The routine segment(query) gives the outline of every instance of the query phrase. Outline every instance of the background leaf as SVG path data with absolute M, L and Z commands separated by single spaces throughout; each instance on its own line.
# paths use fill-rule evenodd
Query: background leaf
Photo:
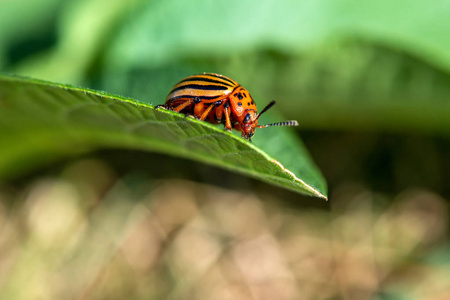
M 113 57 L 119 55 L 124 59 L 114 61 L 116 65 L 141 65 L 142 61 L 147 64 L 160 65 L 177 57 L 188 55 L 224 55 L 232 53 L 249 51 L 257 47 L 274 49 L 292 54 L 296 54 L 321 44 L 326 40 L 352 37 L 361 38 L 404 49 L 437 65 L 445 65 L 450 69 L 450 56 L 446 50 L 450 44 L 450 39 L 447 33 L 449 28 L 447 22 L 435 22 L 436 18 L 444 20 L 450 12 L 450 8 L 447 2 L 442 0 L 432 1 L 425 8 L 421 0 L 402 0 L 393 2 L 387 0 L 364 3 L 352 0 L 320 1 L 309 0 L 301 1 L 255 2 L 234 0 L 217 4 L 206 0 L 196 0 L 188 4 L 180 0 L 170 0 L 166 2 L 150 2 L 143 6 L 128 26 L 124 27 L 112 49 Z
M 166 3 L 151 2 L 130 16 L 127 23 L 112 41 L 105 58 L 104 88 L 120 93 L 124 92 L 144 100 L 165 96 L 165 91 L 149 91 L 144 87 L 150 82 L 175 82 L 179 78 L 202 71 L 212 71 L 222 73 L 234 78 L 248 89 L 261 102 L 266 103 L 273 98 L 281 100 L 280 107 L 286 116 L 301 120 L 302 126 L 309 128 L 385 130 L 396 132 L 420 132 L 449 135 L 450 125 L 447 116 L 450 112 L 448 97 L 450 82 L 450 57 L 447 50 L 450 45 L 447 22 L 433 22 L 450 16 L 450 8 L 445 1 L 433 1 L 424 8 L 422 1 L 373 1 L 365 3 L 349 0 L 325 1 L 283 1 L 262 3 L 234 1 L 214 5 L 205 0 L 197 0 L 188 5 L 178 0 L 171 0 Z M 151 68 L 153 72 L 145 73 L 144 68 Z

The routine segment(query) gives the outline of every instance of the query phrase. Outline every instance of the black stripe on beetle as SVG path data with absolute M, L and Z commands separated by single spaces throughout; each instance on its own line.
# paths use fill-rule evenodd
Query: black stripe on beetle
M 234 87 L 236 84 L 233 83 L 229 84 L 231 83 L 221 81 L 208 78 L 195 76 L 193 77 L 189 77 L 185 79 L 180 81 L 178 84 L 191 81 L 202 81 L 211 83 L 222 84 L 230 87 Z
M 215 74 L 204 74 L 206 75 L 213 76 L 222 80 L 226 81 L 230 83 L 234 86 L 237 84 L 231 80 L 227 78 L 226 77 L 218 76 Z
M 168 102 L 179 99 L 194 99 L 195 102 L 195 98 L 199 98 L 202 100 L 200 101 L 207 100 L 213 100 L 221 97 L 220 95 L 218 96 L 201 96 L 201 97 L 190 95 L 180 95 L 182 96 L 177 96 L 173 97 L 166 101 Z
M 206 85 L 192 84 L 188 84 L 186 85 L 178 86 L 171 91 L 171 93 L 182 90 L 186 89 L 205 90 L 221 90 L 219 91 L 227 90 L 228 88 L 228 87 L 217 85 Z

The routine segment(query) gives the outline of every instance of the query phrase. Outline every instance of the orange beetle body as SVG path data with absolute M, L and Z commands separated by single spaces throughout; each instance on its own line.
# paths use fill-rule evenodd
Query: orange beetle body
M 258 126 L 258 117 L 275 103 L 274 100 L 258 114 L 256 105 L 249 92 L 235 81 L 222 75 L 211 73 L 204 73 L 202 74 L 189 76 L 176 84 L 169 93 L 164 105 L 157 106 L 186 114 L 211 123 L 225 123 L 225 130 L 232 130 L 232 128 L 242 132 L 242 137 L 250 141 L 255 132 L 255 128 L 261 128 L 271 126 L 298 126 L 297 121 L 288 121 L 284 122 Z

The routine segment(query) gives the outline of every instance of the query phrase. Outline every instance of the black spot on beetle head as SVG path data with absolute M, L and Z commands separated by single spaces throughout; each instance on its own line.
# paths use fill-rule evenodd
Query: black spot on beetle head
M 243 123 L 249 123 L 251 119 L 251 116 L 248 112 L 243 121 Z

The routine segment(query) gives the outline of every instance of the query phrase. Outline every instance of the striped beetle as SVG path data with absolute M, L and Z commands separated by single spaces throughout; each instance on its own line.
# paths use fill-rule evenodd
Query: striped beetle
M 157 108 L 161 107 L 186 114 L 211 123 L 225 123 L 225 129 L 231 131 L 232 127 L 242 133 L 242 137 L 250 141 L 255 132 L 255 128 L 263 128 L 273 126 L 298 126 L 298 121 L 288 121 L 263 125 L 258 125 L 258 118 L 276 103 L 272 101 L 258 114 L 255 102 L 248 91 L 233 80 L 223 75 L 211 73 L 202 73 L 204 74 L 193 75 L 186 78 L 177 83 L 170 91 L 167 97 L 164 105 L 158 105 Z

